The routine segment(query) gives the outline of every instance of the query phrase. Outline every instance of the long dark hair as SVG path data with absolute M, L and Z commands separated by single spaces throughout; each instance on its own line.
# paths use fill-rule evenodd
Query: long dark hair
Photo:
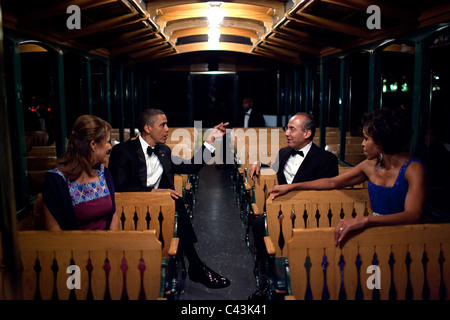
M 81 115 L 75 122 L 68 139 L 67 151 L 61 158 L 58 167 L 70 182 L 79 178 L 84 171 L 90 176 L 92 176 L 92 167 L 95 165 L 90 146 L 90 142 L 94 141 L 98 143 L 109 140 L 108 136 L 111 131 L 111 126 L 108 122 L 103 120 L 98 117 L 91 115 Z

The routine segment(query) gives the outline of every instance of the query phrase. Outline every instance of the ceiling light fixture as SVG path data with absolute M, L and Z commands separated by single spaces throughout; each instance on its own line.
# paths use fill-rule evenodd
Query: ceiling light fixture
M 224 18 L 224 13 L 221 7 L 222 3 L 220 2 L 209 2 L 209 8 L 207 13 L 207 17 L 209 22 L 208 39 L 208 48 L 214 50 L 219 49 L 220 35 L 220 25 Z
M 222 8 L 221 7 L 222 3 L 220 2 L 209 2 L 209 7 L 208 11 L 207 16 L 209 22 L 209 26 L 216 26 L 222 23 L 222 22 L 224 18 L 224 13 Z

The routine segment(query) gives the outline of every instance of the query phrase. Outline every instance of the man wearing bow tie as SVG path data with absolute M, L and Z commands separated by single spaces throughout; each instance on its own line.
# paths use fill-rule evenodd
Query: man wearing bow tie
M 273 169 L 277 174 L 278 184 L 281 185 L 307 181 L 328 177 L 332 177 L 338 175 L 338 158 L 330 152 L 319 147 L 312 142 L 316 131 L 315 124 L 313 117 L 306 113 L 297 113 L 289 120 L 285 134 L 288 146 L 279 150 L 278 156 Z M 259 176 L 261 166 L 265 166 L 257 162 L 250 167 L 249 174 L 250 178 L 254 180 Z
M 243 117 L 243 123 L 241 123 L 241 126 L 245 128 L 254 127 L 265 127 L 265 122 L 262 112 L 261 114 L 257 108 L 253 106 L 253 102 L 252 98 L 248 97 L 244 97 L 242 104 L 243 112 L 244 112 Z
M 172 155 L 171 150 L 165 143 L 168 137 L 169 131 L 167 118 L 163 111 L 156 109 L 146 109 L 140 114 L 138 126 L 140 133 L 139 137 L 116 145 L 112 150 L 109 161 L 109 169 L 112 175 L 116 192 L 144 191 L 151 192 L 165 192 L 169 191 L 175 200 L 176 210 L 178 214 L 178 235 L 180 239 L 180 247 L 189 261 L 189 278 L 210 288 L 223 288 L 229 285 L 230 281 L 210 269 L 199 257 L 194 246 L 197 239 L 181 196 L 175 189 L 174 182 L 174 174 L 198 173 L 205 163 L 203 156 L 208 153 L 213 154 L 214 148 L 211 144 L 217 138 L 221 137 L 225 134 L 227 123 L 215 126 L 208 138 L 190 161 L 183 160 Z M 201 159 L 202 161 L 193 160 Z
M 280 149 L 276 160 L 273 169 L 277 173 L 278 185 L 271 188 L 268 192 L 278 187 L 282 188 L 284 185 L 334 176 L 338 175 L 338 159 L 334 154 L 319 147 L 312 142 L 316 129 L 314 120 L 312 116 L 306 113 L 297 113 L 289 120 L 288 125 L 285 129 L 285 134 L 288 146 Z M 264 219 L 261 215 L 253 221 L 253 230 L 255 247 L 257 252 L 257 260 L 260 261 L 265 253 L 264 237 L 265 233 L 264 228 Z M 266 166 L 257 162 L 250 167 L 249 174 L 250 178 L 254 180 L 259 176 L 261 166 Z M 264 295 L 264 287 L 253 294 L 253 298 L 258 299 Z

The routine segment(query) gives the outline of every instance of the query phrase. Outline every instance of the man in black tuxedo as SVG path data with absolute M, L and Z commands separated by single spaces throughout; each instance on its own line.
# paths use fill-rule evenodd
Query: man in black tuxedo
M 334 154 L 319 147 L 312 142 L 315 134 L 315 123 L 313 117 L 306 113 L 297 113 L 289 120 L 285 135 L 286 137 L 288 146 L 280 149 L 273 168 L 277 174 L 278 184 L 283 185 L 313 180 L 321 178 L 333 177 L 338 175 L 338 159 Z M 265 234 L 264 221 L 264 217 L 260 216 L 253 221 L 253 227 L 254 241 L 257 254 L 257 261 L 263 261 L 265 250 L 264 238 Z M 261 166 L 267 166 L 257 162 L 250 167 L 249 174 L 250 178 L 254 180 L 260 173 Z M 257 299 L 262 293 L 261 289 L 252 296 Z
M 171 149 L 165 144 L 169 131 L 167 118 L 163 111 L 156 109 L 146 109 L 140 114 L 138 126 L 140 133 L 137 139 L 129 140 L 114 146 L 111 153 L 108 166 L 113 178 L 116 192 L 144 191 L 151 192 L 170 192 L 175 202 L 178 215 L 178 235 L 180 239 L 179 245 L 189 262 L 188 274 L 190 279 L 195 282 L 199 282 L 210 288 L 223 288 L 229 285 L 230 281 L 208 268 L 198 255 L 194 246 L 197 241 L 196 236 L 180 194 L 175 190 L 174 181 L 174 174 L 185 173 L 197 173 L 209 159 L 204 160 L 204 155 L 213 155 L 215 149 L 211 144 L 215 139 L 224 135 L 228 123 L 215 126 L 207 140 L 190 161 L 186 161 L 171 154 Z
M 242 104 L 243 112 L 242 116 L 241 117 L 241 122 L 240 126 L 245 128 L 252 127 L 265 127 L 265 121 L 263 117 L 263 115 L 257 108 L 253 106 L 253 102 L 252 98 L 248 97 L 244 97 Z

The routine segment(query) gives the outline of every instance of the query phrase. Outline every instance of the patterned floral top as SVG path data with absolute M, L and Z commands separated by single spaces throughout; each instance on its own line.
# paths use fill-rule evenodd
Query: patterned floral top
M 106 229 L 108 217 L 110 216 L 113 206 L 111 197 L 105 177 L 105 169 L 102 164 L 100 168 L 97 172 L 99 180 L 83 184 L 79 184 L 75 181 L 68 181 L 60 170 L 56 168 L 49 171 L 49 172 L 59 174 L 67 184 L 74 211 L 78 226 L 80 230 L 102 230 Z

